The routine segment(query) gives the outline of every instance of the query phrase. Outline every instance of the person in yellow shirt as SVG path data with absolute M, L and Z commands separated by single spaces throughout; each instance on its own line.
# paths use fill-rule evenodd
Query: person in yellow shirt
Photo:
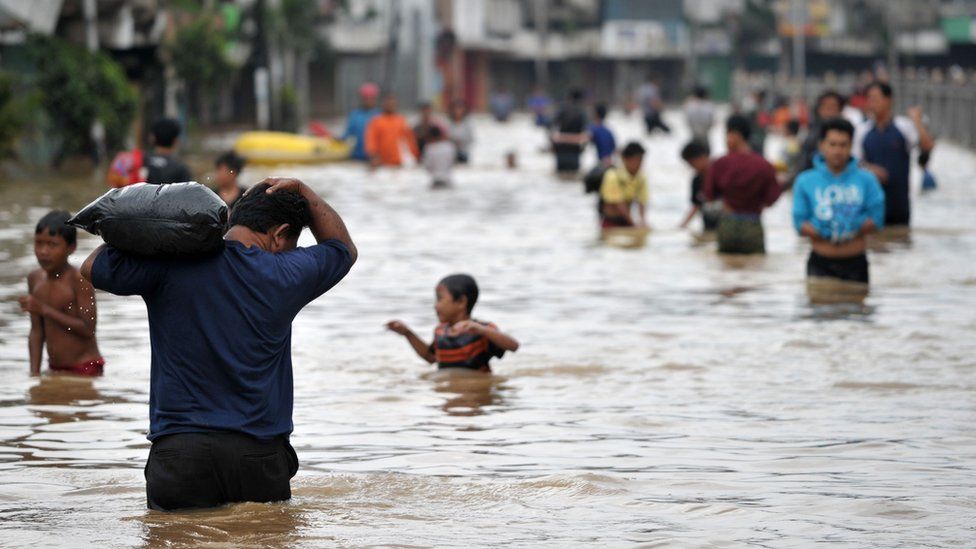
M 623 166 L 609 169 L 604 175 L 600 189 L 599 210 L 602 229 L 620 227 L 646 227 L 646 206 L 648 199 L 648 188 L 646 178 L 640 171 L 645 152 L 644 148 L 637 142 L 630 142 L 621 152 Z M 632 212 L 636 204 L 639 219 L 635 221 Z
M 370 159 L 371 165 L 400 166 L 401 162 L 400 146 L 401 142 L 405 142 L 415 158 L 419 158 L 419 149 L 413 132 L 402 115 L 397 112 L 397 98 L 391 94 L 384 99 L 382 113 L 372 118 L 367 128 L 365 136 L 365 150 Z

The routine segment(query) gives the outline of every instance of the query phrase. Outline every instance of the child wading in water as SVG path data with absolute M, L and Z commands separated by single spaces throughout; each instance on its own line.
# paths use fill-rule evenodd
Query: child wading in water
M 21 309 L 31 315 L 31 328 L 29 337 L 30 375 L 39 375 L 43 350 L 46 343 L 51 370 L 93 376 L 102 375 L 104 363 L 97 346 L 95 336 L 97 316 L 94 289 L 67 260 L 76 247 L 76 229 L 65 224 L 70 217 L 68 212 L 55 210 L 45 215 L 36 226 L 34 249 L 40 267 L 28 275 L 29 295 L 19 298 Z
M 429 345 L 421 339 L 405 324 L 397 320 L 387 322 L 387 328 L 405 337 L 419 356 L 429 363 L 437 362 L 439 369 L 460 368 L 490 373 L 489 360 L 493 357 L 501 358 L 506 351 L 516 352 L 520 344 L 513 338 L 502 332 L 492 323 L 471 319 L 471 313 L 478 297 L 478 288 L 474 278 L 464 274 L 455 274 L 446 277 L 436 285 L 436 296 L 435 309 L 439 322 L 434 332 L 434 340 Z

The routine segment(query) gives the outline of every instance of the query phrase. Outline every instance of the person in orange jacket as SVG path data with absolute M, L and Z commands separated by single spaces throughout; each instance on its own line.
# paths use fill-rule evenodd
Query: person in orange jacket
M 372 166 L 401 166 L 400 141 L 405 141 L 414 157 L 419 159 L 419 149 L 413 132 L 403 116 L 397 113 L 397 97 L 391 93 L 383 99 L 382 112 L 371 120 L 367 128 L 365 138 L 365 148 Z

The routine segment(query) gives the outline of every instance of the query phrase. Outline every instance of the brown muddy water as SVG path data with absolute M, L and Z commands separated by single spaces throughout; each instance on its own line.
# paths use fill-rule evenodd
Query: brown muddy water
M 976 154 L 942 143 L 931 161 L 942 188 L 916 199 L 912 233 L 876 240 L 870 257 L 873 285 L 866 298 L 842 289 L 807 288 L 803 273 L 808 246 L 791 232 L 788 196 L 766 214 L 768 256 L 736 260 L 717 256 L 713 245 L 675 228 L 687 206 L 689 174 L 677 155 L 688 134 L 672 112 L 676 136 L 641 136 L 637 118 L 610 117 L 620 141 L 639 136 L 650 151 L 645 164 L 652 191 L 651 232 L 641 248 L 601 245 L 596 238 L 593 197 L 551 175 L 551 159 L 540 151 L 544 137 L 522 117 L 503 127 L 479 118 L 472 166 L 456 170 L 456 188 L 431 192 L 420 169 L 370 171 L 350 164 L 272 170 L 302 178 L 325 196 L 345 218 L 360 249 L 360 260 L 346 280 L 304 310 L 294 323 L 295 403 L 293 443 L 302 462 L 289 503 L 239 504 L 202 512 L 165 514 L 146 510 L 142 470 L 148 450 L 149 339 L 142 300 L 99 293 L 99 345 L 107 360 L 104 378 L 28 377 L 27 319 L 16 306 L 33 259 L 32 226 L 51 207 L 79 208 L 103 191 L 100 181 L 53 178 L 0 183 L 0 545 L 7 547 L 257 546 L 276 547 L 382 546 L 639 547 L 863 547 L 976 546 L 976 195 Z M 425 335 L 434 327 L 433 286 L 441 276 L 458 271 L 473 273 L 483 290 L 475 316 L 492 321 L 521 340 L 521 350 L 496 363 L 493 377 L 439 377 L 382 324 L 399 317 Z M 73 261 L 77 266 L 99 240 L 82 235 Z M 505 152 L 518 149 L 519 170 L 504 168 Z M 273 171 L 248 168 L 243 179 L 250 184 Z

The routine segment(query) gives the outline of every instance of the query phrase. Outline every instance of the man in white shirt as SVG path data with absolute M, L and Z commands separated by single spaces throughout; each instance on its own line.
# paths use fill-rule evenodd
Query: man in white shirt
M 432 177 L 432 188 L 443 188 L 451 185 L 451 170 L 457 158 L 457 147 L 444 134 L 440 127 L 434 125 L 428 129 L 428 139 L 422 155 L 422 163 Z

